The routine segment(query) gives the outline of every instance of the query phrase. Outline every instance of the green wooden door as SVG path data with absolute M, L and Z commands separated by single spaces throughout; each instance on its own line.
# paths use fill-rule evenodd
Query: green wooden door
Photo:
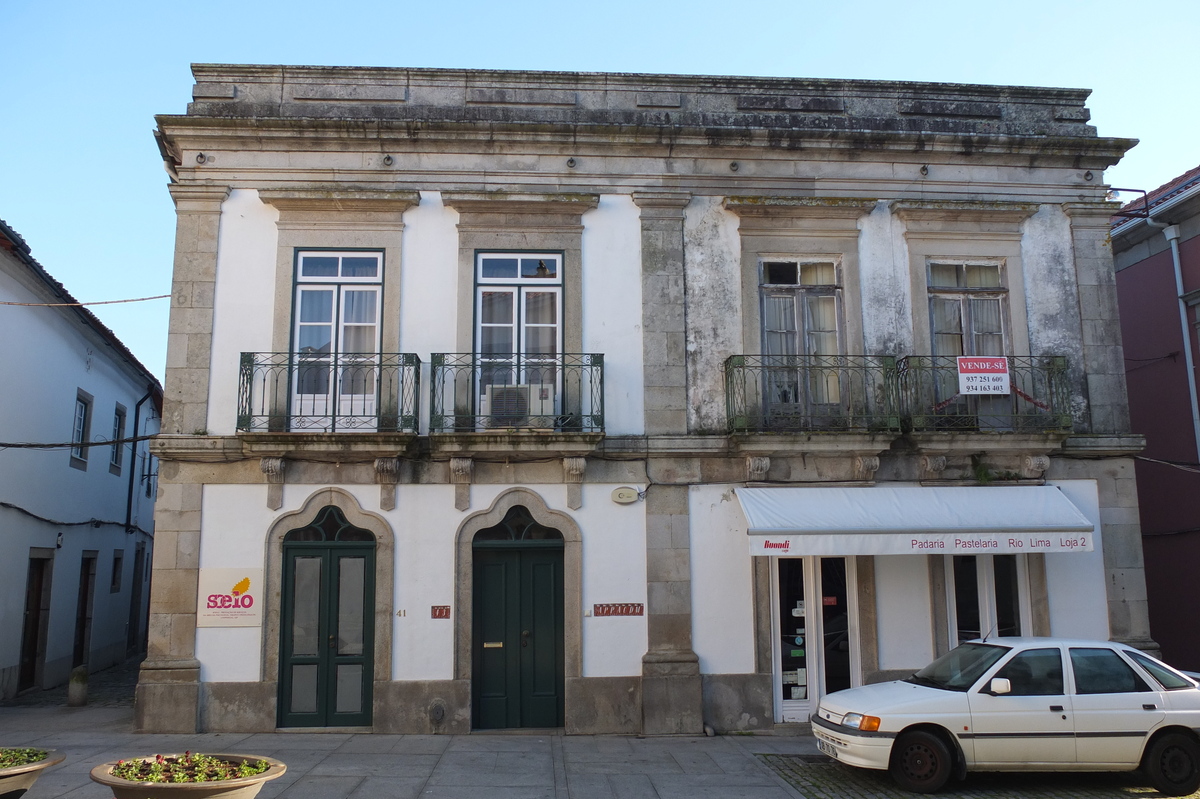
M 564 657 L 563 652 L 563 552 L 561 541 L 476 543 L 474 551 L 473 712 L 476 729 L 563 726 Z
M 374 546 L 363 541 L 370 533 L 346 526 L 346 537 L 317 535 L 312 531 L 321 521 L 345 522 L 339 511 L 330 521 L 327 507 L 312 526 L 288 534 L 284 543 L 281 619 L 280 685 L 278 722 L 281 727 L 369 726 L 371 722 L 374 642 Z

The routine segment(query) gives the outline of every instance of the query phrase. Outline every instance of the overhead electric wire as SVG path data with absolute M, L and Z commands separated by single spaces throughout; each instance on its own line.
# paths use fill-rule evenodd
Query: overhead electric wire
M 38 307 L 78 307 L 139 302 L 169 298 L 171 294 L 135 298 L 105 301 L 81 302 L 59 303 L 38 303 L 7 301 L 0 301 L 0 305 L 11 306 Z
M 1200 474 L 1200 463 L 1196 463 L 1161 459 L 1138 455 L 1133 457 L 1137 460 L 1169 466 L 1188 472 Z
M 104 447 L 144 441 L 154 439 L 155 435 L 144 435 L 117 439 L 73 442 L 53 443 L 23 442 L 0 442 L 0 450 L 7 449 L 41 449 L 45 450 L 99 447 Z
M 70 522 L 51 519 L 40 515 L 12 503 L 0 501 L 0 507 L 10 509 L 37 520 L 51 525 L 64 527 L 83 526 L 99 527 L 104 526 L 114 526 L 129 530 L 135 530 L 149 535 L 150 533 L 137 525 L 126 526 L 123 522 L 98 519 L 94 518 L 84 521 L 78 521 Z

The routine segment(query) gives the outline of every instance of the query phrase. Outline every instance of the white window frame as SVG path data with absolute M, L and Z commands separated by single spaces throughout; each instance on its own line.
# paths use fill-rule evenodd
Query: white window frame
M 474 349 L 479 362 L 478 397 L 483 398 L 489 385 L 499 383 L 484 376 L 491 370 L 502 370 L 505 363 L 512 363 L 512 382 L 507 385 L 543 382 L 544 378 L 530 379 L 527 374 L 542 364 L 554 371 L 555 414 L 561 412 L 562 368 L 564 350 L 563 253 L 557 252 L 480 250 L 475 254 L 475 318 L 473 335 Z M 513 317 L 511 323 L 513 351 L 511 355 L 484 355 L 483 336 L 483 302 L 485 294 L 504 292 L 512 294 Z M 542 357 L 528 352 L 528 335 L 533 328 L 552 326 L 526 322 L 528 296 L 535 293 L 553 294 L 555 299 L 554 354 Z M 484 277 L 484 262 L 489 259 L 515 259 L 518 263 L 518 274 L 514 277 Z M 519 273 L 521 260 L 554 261 L 554 278 L 524 277 Z M 493 322 L 489 327 L 501 327 Z
M 87 466 L 89 447 L 83 445 L 89 442 L 94 403 L 94 396 L 78 388 L 73 416 L 71 441 L 73 445 L 70 451 L 70 463 L 75 468 L 86 470 Z
M 380 250 L 338 250 L 298 249 L 295 258 L 295 286 L 293 298 L 292 341 L 296 373 L 293 379 L 291 402 L 293 416 L 318 417 L 329 416 L 331 429 L 334 424 L 334 417 L 343 418 L 347 414 L 339 412 L 345 400 L 361 411 L 364 419 L 372 416 L 378 411 L 379 372 L 375 371 L 375 395 L 341 394 L 341 358 L 348 354 L 367 356 L 354 359 L 352 365 L 380 363 L 383 321 L 384 252 Z M 346 303 L 350 292 L 369 291 L 375 294 L 375 307 L 373 353 L 347 353 L 345 347 L 347 328 L 367 324 L 346 322 Z M 303 321 L 301 316 L 302 298 L 306 293 L 328 291 L 332 293 L 331 318 L 329 322 L 313 323 Z M 330 352 L 303 356 L 300 351 L 301 329 L 318 325 L 330 327 Z M 299 377 L 302 357 L 315 369 L 327 362 L 329 370 L 327 389 L 323 394 L 303 392 Z M 370 276 L 343 275 L 344 258 L 374 258 L 377 264 L 376 274 Z M 337 275 L 304 275 L 305 258 L 338 258 Z M 305 428 L 319 431 L 319 426 Z

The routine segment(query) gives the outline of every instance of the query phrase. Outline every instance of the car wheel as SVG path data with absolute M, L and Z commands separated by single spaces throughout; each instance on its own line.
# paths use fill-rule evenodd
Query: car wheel
M 1163 736 L 1154 741 L 1146 752 L 1143 763 L 1143 767 L 1154 788 L 1162 793 L 1174 796 L 1183 796 L 1191 794 L 1200 789 L 1200 746 L 1192 737 L 1179 733 L 1172 733 Z
M 950 751 L 941 738 L 929 732 L 913 731 L 901 735 L 893 746 L 888 772 L 900 786 L 908 790 L 921 793 L 933 793 L 943 788 L 953 773 L 953 759 Z

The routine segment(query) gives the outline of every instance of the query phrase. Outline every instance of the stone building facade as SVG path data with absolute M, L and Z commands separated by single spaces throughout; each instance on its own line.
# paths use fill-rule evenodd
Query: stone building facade
M 139 727 L 160 732 L 315 726 L 432 733 L 519 727 L 654 734 L 763 729 L 804 719 L 823 693 L 913 670 L 964 638 L 986 634 L 1053 634 L 1120 639 L 1153 649 L 1148 630 L 1130 436 L 1102 174 L 1133 142 L 1096 136 L 1080 90 L 786 79 L 444 70 L 199 65 L 187 114 L 159 116 L 157 134 L 179 216 L 166 391 L 150 649 L 138 686 Z

